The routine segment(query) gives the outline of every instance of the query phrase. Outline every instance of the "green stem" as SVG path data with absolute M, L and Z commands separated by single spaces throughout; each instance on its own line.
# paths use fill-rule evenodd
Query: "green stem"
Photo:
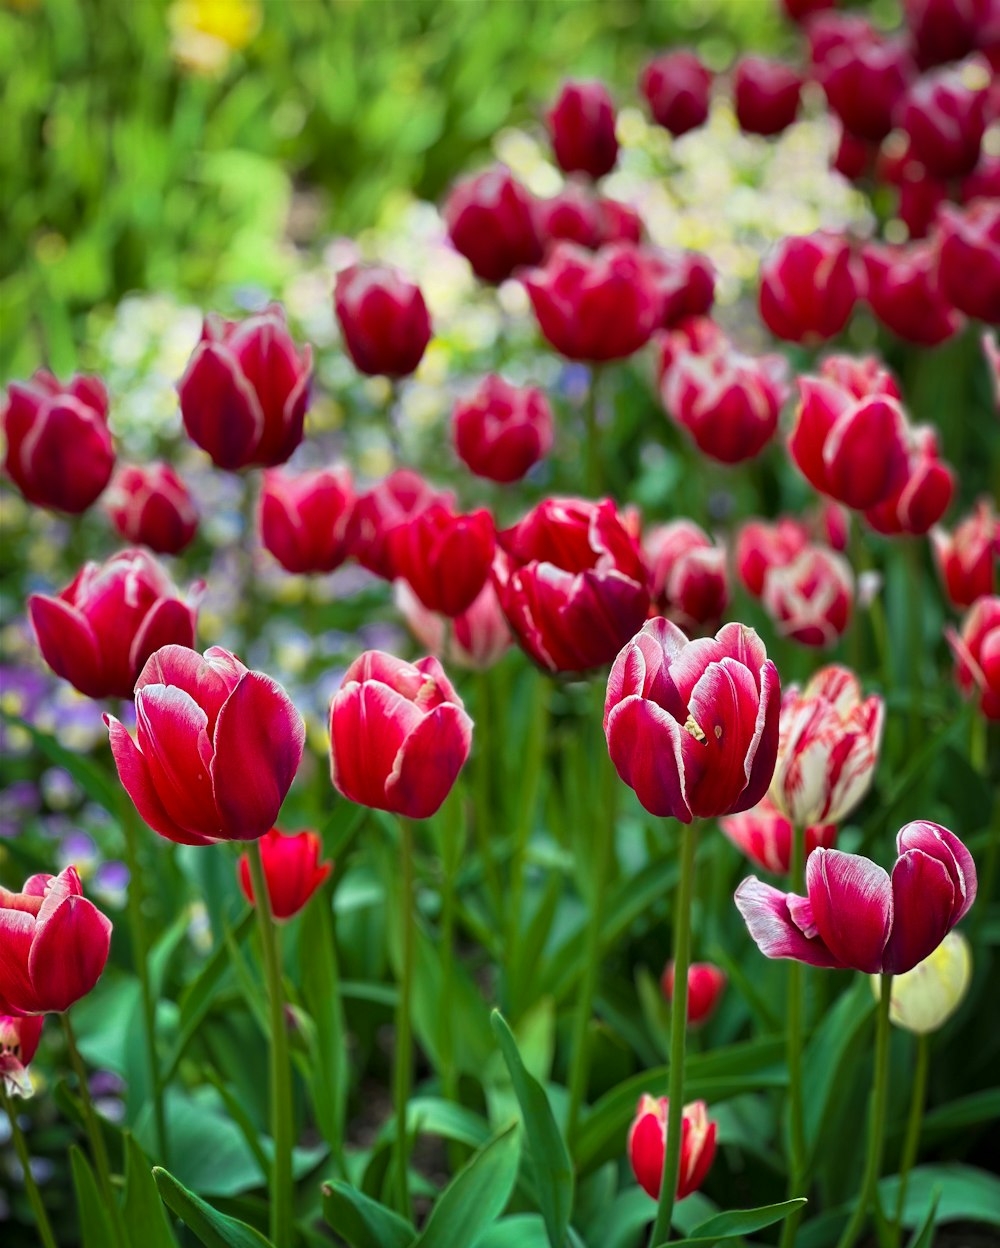
M 243 659 L 249 659 L 248 651 L 258 622 L 257 588 L 255 570 L 255 554 L 257 531 L 256 495 L 252 470 L 243 473 L 242 526 L 240 541 L 240 594 L 242 605 L 242 633 Z
M 656 1216 L 649 1242 L 649 1248 L 656 1248 L 670 1239 L 672 1217 L 679 1177 L 682 1134 L 684 1083 L 684 1065 L 687 1021 L 688 974 L 690 962 L 691 928 L 691 904 L 694 888 L 697 823 L 683 825 L 681 847 L 681 874 L 675 903 L 673 952 L 674 988 L 671 1011 L 668 1118 L 662 1177 Z
M 273 1161 L 270 1212 L 270 1232 L 275 1248 L 288 1248 L 291 1243 L 294 1193 L 292 1163 L 293 1132 L 292 1119 L 292 1092 L 278 934 L 271 907 L 259 842 L 254 839 L 247 848 L 255 906 L 257 914 L 269 1003 L 270 1055 L 270 1112 L 273 1142 Z
M 930 1044 L 928 1034 L 919 1034 L 916 1039 L 916 1059 L 909 1112 L 899 1169 L 899 1187 L 891 1243 L 893 1248 L 900 1244 L 903 1231 L 902 1221 L 909 1176 L 918 1154 L 928 1082 Z
M 446 1100 L 458 1101 L 458 1083 L 453 1051 L 453 1031 L 458 1017 L 454 1008 L 454 980 L 455 952 L 456 874 L 462 851 L 460 829 L 455 816 L 457 805 L 451 801 L 443 813 L 442 827 L 445 840 L 443 848 L 443 879 L 441 903 L 441 1012 L 439 1042 L 442 1090 Z
M 806 1146 L 803 1109 L 803 1034 L 805 978 L 803 963 L 793 960 L 788 969 L 787 1026 L 787 1061 L 789 1072 L 789 1183 L 787 1193 L 789 1200 L 801 1194 L 806 1182 Z M 800 895 L 804 893 L 805 828 L 793 826 L 790 871 L 790 890 Z M 798 1209 L 785 1219 L 780 1240 L 780 1248 L 793 1248 L 801 1213 Z
M 476 703 L 475 750 L 472 762 L 472 774 L 474 827 L 486 884 L 494 909 L 494 917 L 498 918 L 504 911 L 503 892 L 494 852 L 492 811 L 493 805 L 490 768 L 493 757 L 491 747 L 492 739 L 490 677 L 488 670 L 476 673 Z
M 385 413 L 385 424 L 392 462 L 394 468 L 402 464 L 402 452 L 399 422 L 401 381 L 397 378 L 390 378 L 390 394 Z
M 86 1132 L 99 1184 L 112 1221 L 117 1240 L 121 1242 L 123 1238 L 120 1207 L 114 1190 L 106 1146 L 96 1111 L 91 1098 L 86 1069 L 78 1048 L 74 1031 L 68 1012 L 61 1015 L 71 1065 L 76 1076 Z
M 584 407 L 585 437 L 585 479 L 588 497 L 595 498 L 600 494 L 602 479 L 600 452 L 600 434 L 598 418 L 598 393 L 601 368 L 599 364 L 593 364 L 591 370 L 589 385 Z
M 878 1008 L 873 1082 L 869 1106 L 868 1149 L 862 1187 L 854 1212 L 838 1243 L 836 1248 L 852 1248 L 865 1225 L 877 1193 L 877 1186 L 882 1164 L 888 1087 L 889 1017 L 892 975 L 882 973 L 880 987 L 880 999 Z
M 413 831 L 411 821 L 402 816 L 399 821 L 401 848 L 401 968 L 396 1017 L 394 1080 L 394 1095 L 396 1126 L 395 1161 L 399 1211 L 407 1220 L 411 1217 L 408 1181 L 408 1146 L 407 1113 L 413 1073 L 413 1045 L 411 1023 L 411 1003 L 415 948 L 415 899 Z
M 23 1174 L 24 1187 L 35 1219 L 39 1240 L 43 1248 L 57 1248 L 56 1241 L 45 1208 L 44 1202 L 31 1170 L 31 1162 L 29 1150 L 17 1119 L 17 1112 L 13 1097 L 9 1097 L 0 1078 L 0 1102 L 8 1117 L 13 1141 Z
M 923 547 L 921 539 L 909 538 L 904 541 L 908 566 L 907 585 L 907 639 L 909 647 L 909 663 L 911 702 L 907 721 L 908 725 L 907 740 L 911 753 L 919 748 L 922 732 L 923 700 L 923 668 L 924 648 L 921 633 L 924 616 L 922 598 L 923 570 Z

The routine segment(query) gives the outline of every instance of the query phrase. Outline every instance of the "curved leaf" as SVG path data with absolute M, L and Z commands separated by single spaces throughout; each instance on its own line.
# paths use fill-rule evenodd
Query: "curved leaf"
M 415 1232 L 412 1226 L 400 1216 L 343 1182 L 335 1181 L 322 1186 L 323 1216 L 328 1225 L 353 1248 L 407 1248 L 413 1241 Z
M 475 1155 L 456 1176 L 435 1203 L 422 1234 L 414 1241 L 413 1248 L 472 1248 L 480 1236 L 503 1212 L 516 1181 L 520 1151 L 517 1124 L 511 1124 Z
M 172 1211 L 193 1233 L 206 1248 L 271 1248 L 269 1240 L 248 1224 L 221 1213 L 183 1186 L 167 1171 L 159 1167 L 154 1167 L 152 1174 L 163 1201 Z

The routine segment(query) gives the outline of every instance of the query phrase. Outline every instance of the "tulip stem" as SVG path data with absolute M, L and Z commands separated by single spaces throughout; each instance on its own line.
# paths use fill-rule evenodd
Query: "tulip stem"
M 873 1083 L 869 1105 L 868 1148 L 862 1187 L 854 1212 L 838 1243 L 836 1248 L 852 1248 L 865 1225 L 871 1207 L 876 1198 L 878 1181 L 882 1165 L 888 1085 L 888 1062 L 890 1029 L 889 1018 L 892 976 L 882 973 L 877 1020 Z
M 493 806 L 490 765 L 493 758 L 490 686 L 490 675 L 487 670 L 476 673 L 476 703 L 475 750 L 472 762 L 472 775 L 474 814 L 474 828 L 482 862 L 486 887 L 494 908 L 494 921 L 498 922 L 504 910 L 503 893 L 494 850 L 491 815 Z
M 242 603 L 241 634 L 244 661 L 249 659 L 249 650 L 255 627 L 258 623 L 258 613 L 255 568 L 255 543 L 257 531 L 256 497 L 253 472 L 244 472 L 242 483 L 243 492 L 241 514 L 240 557 L 240 598 Z
M 584 406 L 585 432 L 586 437 L 585 460 L 586 473 L 585 477 L 588 497 L 596 498 L 601 489 L 600 435 L 598 416 L 598 398 L 599 382 L 602 372 L 600 365 L 594 363 L 591 368 L 588 390 Z
M 109 1162 L 102 1130 L 90 1094 L 86 1069 L 78 1048 L 74 1031 L 68 1012 L 64 1012 L 61 1016 L 71 1064 L 77 1079 L 84 1124 L 99 1182 L 118 1241 L 123 1239 L 120 1208 L 113 1187 Z
M 22 1170 L 25 1191 L 35 1219 L 37 1231 L 42 1248 L 58 1248 L 45 1208 L 44 1202 L 32 1172 L 30 1154 L 27 1144 L 17 1119 L 17 1114 L 14 1098 L 8 1095 L 0 1077 L 0 1101 L 8 1117 L 13 1141 Z
M 894 1223 L 891 1239 L 892 1248 L 897 1248 L 901 1241 L 903 1229 L 903 1216 L 909 1176 L 917 1157 L 923 1120 L 929 1069 L 929 1038 L 927 1034 L 919 1034 L 916 1039 L 916 1059 L 909 1113 L 899 1169 L 899 1186 Z
M 270 1112 L 273 1142 L 273 1163 L 270 1210 L 270 1236 L 276 1248 L 288 1248 L 291 1243 L 294 1193 L 292 1162 L 293 1135 L 291 1070 L 289 1062 L 278 933 L 274 920 L 263 864 L 259 840 L 252 840 L 247 849 L 255 907 L 257 914 L 269 1003 L 270 1047 Z
M 411 820 L 400 816 L 401 902 L 399 911 L 401 928 L 401 962 L 395 1033 L 394 1094 L 396 1124 L 395 1163 L 399 1210 L 408 1221 L 411 1217 L 408 1181 L 408 1141 L 407 1112 L 413 1073 L 413 1045 L 411 1021 L 411 1005 L 415 950 L 415 922 L 414 840 Z
M 697 823 L 683 825 L 680 851 L 681 875 L 675 902 L 673 951 L 674 983 L 671 1011 L 668 1117 L 662 1176 L 656 1216 L 648 1248 L 656 1248 L 670 1240 L 672 1215 L 677 1191 L 681 1156 L 684 1083 L 684 1066 L 687 1025 L 688 977 L 690 961 L 691 933 L 691 908 L 695 877 L 695 857 L 698 829 Z
M 788 969 L 787 1026 L 787 1062 L 789 1074 L 789 1178 L 788 1199 L 804 1194 L 801 1190 L 805 1184 L 806 1145 L 803 1110 L 803 1026 L 805 981 L 803 964 L 792 959 Z M 805 828 L 793 825 L 790 870 L 790 890 L 800 895 L 804 893 Z M 793 1248 L 802 1210 L 796 1210 L 784 1220 L 779 1248 Z

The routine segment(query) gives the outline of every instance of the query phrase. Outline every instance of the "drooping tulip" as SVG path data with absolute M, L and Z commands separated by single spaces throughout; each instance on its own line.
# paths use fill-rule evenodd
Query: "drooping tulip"
M 0 1014 L 0 1090 L 10 1096 L 31 1097 L 32 1089 L 28 1068 L 37 1050 L 44 1023 L 44 1015 L 18 1016 Z
M 565 82 L 553 106 L 546 112 L 546 121 L 557 161 L 565 173 L 582 172 L 597 180 L 611 171 L 617 160 L 618 144 L 615 132 L 615 112 L 612 100 L 606 86 L 599 80 Z
M 513 641 L 510 629 L 501 609 L 492 581 L 487 581 L 479 595 L 465 611 L 452 618 L 427 610 L 404 580 L 397 580 L 393 589 L 396 604 L 414 637 L 427 652 L 463 669 L 485 670 L 493 666 L 509 648 Z
M 335 282 L 334 301 L 336 314 L 348 353 L 358 370 L 368 375 L 407 376 L 416 369 L 431 338 L 430 317 L 420 288 L 393 267 L 381 265 L 353 265 L 339 272 Z
M 911 970 L 894 976 L 891 984 L 889 1017 L 893 1025 L 917 1035 L 925 1035 L 940 1029 L 956 1012 L 967 994 L 972 979 L 972 957 L 969 943 L 959 930 L 953 930 L 947 934 L 939 946 Z M 872 975 L 872 989 L 877 1000 L 881 994 L 881 977 Z
M 364 567 L 376 575 L 392 581 L 397 575 L 388 538 L 394 528 L 435 502 L 453 506 L 453 497 L 450 493 L 437 491 L 419 474 L 409 469 L 400 468 L 357 497 L 347 526 L 347 540 L 351 555 Z
M 989 498 L 982 498 L 977 504 L 975 511 L 958 525 L 951 535 L 939 527 L 931 531 L 933 552 L 942 583 L 949 600 L 957 609 L 971 606 L 979 597 L 996 593 L 997 584 L 997 567 L 1000 560 L 1000 521 Z
M 283 833 L 273 827 L 259 841 L 264 876 L 272 913 L 276 920 L 288 920 L 302 910 L 314 893 L 328 877 L 332 869 L 332 863 L 319 861 L 322 850 L 321 838 L 314 832 Z M 242 891 L 251 905 L 256 904 L 248 854 L 242 853 L 238 861 L 238 878 Z
M 495 530 L 491 514 L 483 508 L 468 514 L 457 513 L 445 503 L 434 502 L 394 527 L 388 538 L 391 563 L 396 574 L 404 579 L 427 609 L 452 617 L 464 613 L 479 595 L 490 574 L 495 544 Z
M 748 55 L 739 61 L 734 72 L 733 85 L 735 111 L 740 127 L 744 132 L 766 136 L 776 135 L 788 128 L 795 120 L 799 107 L 802 79 L 795 69 L 783 61 Z
M 817 232 L 810 235 L 784 238 L 773 248 L 762 264 L 760 273 L 759 308 L 764 322 L 775 335 L 788 341 L 809 343 L 828 339 L 839 333 L 847 323 L 859 295 L 859 282 L 849 244 L 840 236 L 824 232 Z
M 329 572 L 339 566 L 349 554 L 348 532 L 354 501 L 353 483 L 347 467 L 333 467 L 292 475 L 277 469 L 265 471 L 260 496 L 259 526 L 262 543 L 287 572 L 300 574 Z
M 689 1027 L 697 1027 L 707 1022 L 718 1007 L 727 982 L 727 977 L 724 971 L 713 963 L 705 962 L 690 963 L 688 972 L 687 1019 Z M 668 1002 L 673 1002 L 675 973 L 674 964 L 671 960 L 664 969 L 660 982 L 663 995 Z
M 942 518 L 951 502 L 955 487 L 955 475 L 949 466 L 939 458 L 937 433 L 933 426 L 916 426 L 909 430 L 907 478 L 889 497 L 865 512 L 865 520 L 874 530 L 887 535 L 906 534 L 920 536 L 926 534 Z
M 116 530 L 129 543 L 146 546 L 159 554 L 177 554 L 189 545 L 197 532 L 198 512 L 188 487 L 169 464 L 157 462 L 146 465 L 124 467 L 116 473 L 104 504 Z
M 720 828 L 731 842 L 755 865 L 764 870 L 777 874 L 786 874 L 790 871 L 793 828 L 791 820 L 779 811 L 768 796 L 751 809 L 719 819 Z M 806 858 L 817 846 L 832 847 L 836 844 L 837 830 L 833 823 L 808 825 L 805 829 L 805 852 Z M 781 756 L 779 751 L 779 768 L 781 764 Z
M 640 91 L 646 99 L 655 122 L 677 137 L 704 124 L 708 116 L 712 74 L 695 53 L 684 49 L 678 49 L 657 57 L 643 69 L 640 80 Z
M 809 545 L 786 565 L 770 567 L 765 577 L 761 601 L 781 634 L 807 646 L 830 647 L 843 634 L 851 617 L 854 595 L 854 578 L 849 564 L 841 555 L 819 546 Z
M 630 1164 L 640 1186 L 654 1199 L 658 1199 L 661 1189 L 669 1109 L 668 1097 L 656 1098 L 644 1093 L 639 1102 L 637 1111 L 629 1130 L 627 1148 Z M 683 1107 L 681 1152 L 676 1199 L 681 1200 L 699 1188 L 711 1167 L 716 1151 L 716 1123 L 708 1118 L 706 1102 L 696 1101 Z
M 869 244 L 864 248 L 863 256 L 867 277 L 867 300 L 876 316 L 884 325 L 906 341 L 925 346 L 935 346 L 953 336 L 962 325 L 962 318 L 951 306 L 942 289 L 938 272 L 938 247 L 932 242 L 913 242 L 904 246 Z
M 651 528 L 643 537 L 643 549 L 650 572 L 651 596 L 658 611 L 687 631 L 708 625 L 717 628 L 729 599 L 729 591 L 725 547 L 718 545 L 694 522 L 682 519 Z
M 946 637 L 955 657 L 955 675 L 960 690 L 965 698 L 977 697 L 980 711 L 990 720 L 1000 720 L 1000 596 L 990 595 L 978 599 L 963 619 L 960 630 L 946 629 Z
M 474 272 L 481 280 L 495 284 L 510 278 L 518 268 L 537 264 L 543 257 L 542 242 L 537 229 L 535 209 L 531 195 L 514 177 L 506 166 L 498 165 L 454 185 L 444 206 L 444 217 L 452 244 L 469 262 Z
M 490 375 L 482 381 L 472 395 L 456 403 L 452 424 L 455 447 L 460 458 L 477 475 L 504 484 L 518 480 L 551 449 L 553 437 L 553 425 L 551 409 L 543 391 L 536 387 L 516 387 L 497 375 Z

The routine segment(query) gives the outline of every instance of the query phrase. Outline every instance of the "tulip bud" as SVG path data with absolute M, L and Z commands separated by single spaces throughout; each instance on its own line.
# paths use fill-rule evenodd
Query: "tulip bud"
M 283 834 L 273 827 L 259 841 L 264 875 L 272 914 L 276 920 L 283 921 L 294 917 L 307 903 L 313 894 L 324 882 L 332 871 L 332 862 L 319 863 L 322 847 L 321 839 L 315 832 L 303 831 L 293 834 Z M 239 856 L 237 874 L 241 889 L 251 905 L 256 905 L 248 855 L 244 853 Z
M 606 86 L 600 81 L 573 81 L 565 83 L 555 103 L 545 116 L 557 162 L 565 173 L 582 172 L 596 180 L 611 171 L 617 160 L 618 146 L 615 130 L 614 106 Z
M 630 1164 L 641 1187 L 654 1199 L 659 1198 L 666 1145 L 669 1105 L 668 1097 L 656 1098 L 644 1094 L 640 1099 L 635 1117 L 629 1129 L 627 1146 Z M 682 1142 L 676 1199 L 680 1200 L 698 1189 L 709 1171 L 716 1152 L 716 1123 L 708 1119 L 706 1102 L 696 1101 L 684 1106 L 682 1122 Z
M 781 61 L 749 56 L 742 59 L 736 67 L 733 84 L 735 111 L 740 127 L 744 132 L 768 136 L 779 134 L 794 122 L 798 111 L 802 81 L 798 73 L 790 66 Z
M 333 785 L 349 801 L 416 819 L 432 817 L 444 802 L 468 756 L 472 738 L 472 722 L 436 658 L 425 658 L 412 665 L 380 651 L 367 651 L 349 666 L 330 710 L 331 770 Z
M 476 276 L 489 283 L 499 283 L 511 277 L 518 268 L 536 264 L 542 259 L 543 247 L 537 230 L 532 198 L 505 166 L 499 165 L 476 176 L 457 183 L 450 193 L 444 208 L 444 217 L 452 244 L 470 263 Z
M 988 322 L 1000 322 L 1000 199 L 978 201 L 963 212 L 949 207 L 941 211 L 941 240 L 939 250 L 939 275 L 943 294 L 956 308 L 970 316 Z
M 216 466 L 230 471 L 252 466 L 272 466 L 285 462 L 302 440 L 305 413 L 308 406 L 312 371 L 311 347 L 307 344 L 299 354 L 288 331 L 282 306 L 274 304 L 264 313 L 250 316 L 238 323 L 210 314 L 204 321 L 201 338 L 177 387 L 185 429 L 193 441 L 207 452 Z
M 972 962 L 970 944 L 959 931 L 950 931 L 936 950 L 911 970 L 893 977 L 891 982 L 889 1018 L 893 1024 L 918 1036 L 938 1030 L 953 1016 L 966 996 L 971 982 Z M 876 1001 L 881 998 L 881 975 L 872 975 L 871 982 Z
M 899 124 L 908 136 L 910 155 L 925 167 L 931 176 L 942 179 L 962 177 L 972 172 L 978 162 L 986 121 L 987 94 L 983 88 L 968 86 L 961 70 L 947 69 L 923 76 L 910 89 L 900 106 Z
M 932 529 L 932 547 L 941 581 L 950 602 L 957 608 L 969 607 L 980 597 L 997 593 L 997 565 L 1000 558 L 1000 521 L 989 498 L 984 498 L 978 502 L 974 513 L 959 524 L 951 535 L 939 528 Z
M 904 246 L 867 245 L 862 256 L 868 279 L 867 300 L 878 319 L 901 338 L 925 346 L 937 345 L 954 335 L 962 324 L 961 318 L 951 307 L 942 290 L 938 274 L 938 250 L 936 244 L 915 242 Z
M 864 19 L 847 19 L 836 28 L 840 33 L 825 41 L 822 36 L 812 44 L 817 76 L 825 92 L 830 109 L 841 121 L 846 131 L 859 138 L 877 143 L 888 135 L 893 125 L 895 111 L 914 72 L 911 57 L 902 42 L 880 36 Z
M 705 318 L 714 303 L 715 281 L 715 268 L 706 257 L 696 252 L 654 250 L 647 250 L 645 254 L 648 272 L 661 305 L 657 320 L 659 325 L 666 329 L 671 329 L 687 318 Z
M 865 518 L 870 527 L 886 535 L 908 534 L 923 536 L 943 517 L 951 501 L 955 485 L 954 473 L 939 457 L 936 431 L 930 425 L 911 429 L 907 479 L 890 497 L 865 512 Z
M 707 625 L 717 628 L 729 599 L 725 548 L 715 545 L 705 532 L 693 522 L 681 519 L 649 530 L 643 541 L 644 554 L 650 571 L 652 599 L 657 610 L 687 631 L 692 631 Z
M 904 16 L 921 68 L 960 60 L 976 47 L 978 21 L 976 0 L 903 0 Z
M 763 604 L 780 634 L 807 646 L 831 647 L 845 631 L 852 613 L 854 582 L 850 566 L 842 556 L 818 546 L 809 546 L 787 565 L 772 568 L 766 573 L 762 597 Z
M 697 1027 L 707 1022 L 719 1005 L 727 980 L 725 972 L 713 963 L 691 963 L 688 973 L 687 1022 L 690 1027 Z M 668 1003 L 673 1003 L 675 971 L 671 960 L 665 967 L 660 981 L 663 994 Z
M 347 351 L 358 370 L 368 375 L 407 376 L 416 369 L 431 338 L 430 318 L 420 288 L 392 267 L 373 265 L 352 265 L 337 274 L 334 294 L 335 310 Z
M 980 711 L 989 720 L 1000 720 L 1000 597 L 991 595 L 978 599 L 964 618 L 960 631 L 946 629 L 946 637 L 955 657 L 955 676 L 960 690 L 964 697 L 978 696 Z
M 791 820 L 781 813 L 769 798 L 765 797 L 750 810 L 719 819 L 720 827 L 732 844 L 757 866 L 764 870 L 777 874 L 786 874 L 790 871 L 793 828 Z M 836 844 L 837 830 L 833 822 L 806 826 L 804 842 L 806 859 L 817 846 L 832 847 Z M 782 763 L 782 757 L 779 751 L 779 767 Z
M 464 463 L 479 476 L 504 484 L 518 480 L 551 449 L 553 438 L 552 412 L 544 393 L 536 387 L 518 388 L 494 374 L 484 379 L 470 397 L 457 403 L 453 415 L 453 434 L 456 451 Z
M 30 1097 L 33 1091 L 27 1068 L 30 1064 L 37 1049 L 44 1023 L 44 1015 L 20 1016 L 0 1014 L 0 1090 L 8 1096 Z
M 810 342 L 831 338 L 845 327 L 859 294 L 850 247 L 843 238 L 829 233 L 818 232 L 810 235 L 785 238 L 773 248 L 761 266 L 759 304 L 762 317 L 775 336 L 793 342 Z
M 512 636 L 499 604 L 493 584 L 488 581 L 470 607 L 462 613 L 451 618 L 428 611 L 405 582 L 397 579 L 393 588 L 396 604 L 417 642 L 433 655 L 463 669 L 486 670 L 495 665 L 511 645 Z
M 103 565 L 87 562 L 71 584 L 54 597 L 34 594 L 28 598 L 29 615 L 39 649 L 50 668 L 86 696 L 94 698 L 130 698 L 138 675 L 151 654 L 161 646 L 171 644 L 186 646 L 193 643 L 197 613 L 197 593 L 185 602 L 165 570 L 150 554 L 141 550 L 125 550 L 113 556 Z
M 738 536 L 736 548 L 736 567 L 739 578 L 749 593 L 757 599 L 761 596 L 768 570 L 772 567 L 785 566 L 807 547 L 808 531 L 802 522 L 792 517 L 781 517 L 774 523 L 753 519 L 742 526 Z
M 640 80 L 640 91 L 647 101 L 655 122 L 677 137 L 704 124 L 708 116 L 712 74 L 692 51 L 676 50 L 657 57 L 644 68 Z
M 132 466 L 120 469 L 105 500 L 105 506 L 116 530 L 129 543 L 146 546 L 160 554 L 177 554 L 191 542 L 197 530 L 198 513 L 188 488 L 169 464 L 152 463 L 144 467 Z
M 108 400 L 104 384 L 95 376 L 78 375 L 63 387 L 50 372 L 39 370 L 29 382 L 10 383 L 0 421 L 7 445 L 4 469 L 27 501 L 35 505 L 76 515 L 86 510 L 104 490 L 112 473 L 115 458 L 107 422 Z
M 388 538 L 394 528 L 435 502 L 451 507 L 455 501 L 450 493 L 435 491 L 419 474 L 408 469 L 398 469 L 369 490 L 357 497 L 347 527 L 347 540 L 351 554 L 365 568 L 384 579 L 393 580 L 398 574 L 394 564 Z
M 467 515 L 455 513 L 447 504 L 435 502 L 393 528 L 388 538 L 391 563 L 397 574 L 406 580 L 425 608 L 451 617 L 465 612 L 479 595 L 490 573 L 495 543 L 493 518 L 487 510 L 481 509 Z
M 348 469 L 340 467 L 306 472 L 293 476 L 275 469 L 265 471 L 260 498 L 259 528 L 263 545 L 278 561 L 289 573 L 326 573 L 338 567 L 348 555 L 347 532 L 354 501 L 353 485 Z

